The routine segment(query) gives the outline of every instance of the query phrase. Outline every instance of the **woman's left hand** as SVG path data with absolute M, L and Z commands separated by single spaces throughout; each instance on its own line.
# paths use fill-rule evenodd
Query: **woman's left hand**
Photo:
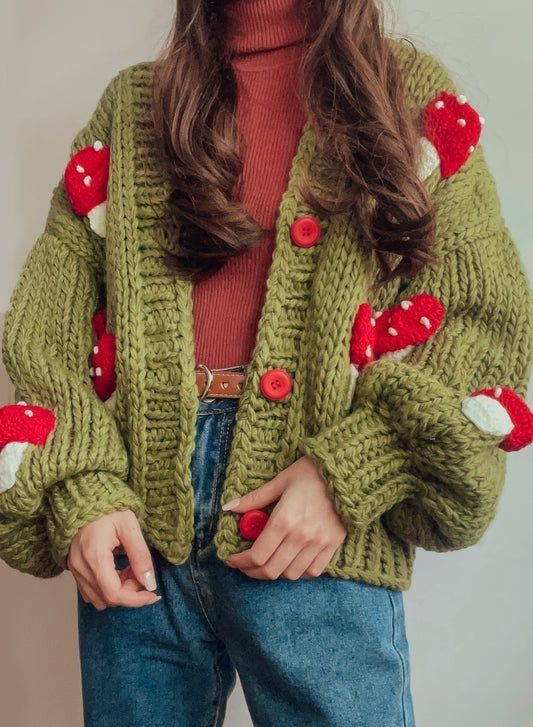
M 280 498 L 271 513 L 263 531 L 248 550 L 229 556 L 225 562 L 253 578 L 274 580 L 281 576 L 291 580 L 320 576 L 337 549 L 344 540 L 347 532 L 328 494 L 326 483 L 314 461 L 306 455 L 297 460 L 270 481 L 236 501 L 229 502 L 222 508 L 237 513 L 243 513 L 252 509 L 260 509 Z

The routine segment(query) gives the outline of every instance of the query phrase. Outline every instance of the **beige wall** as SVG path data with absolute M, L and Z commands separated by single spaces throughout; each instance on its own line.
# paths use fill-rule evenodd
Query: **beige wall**
M 531 468 L 533 448 L 509 457 L 508 480 L 497 518 L 481 544 L 466 551 L 444 555 L 418 554 L 414 585 L 406 597 L 413 666 L 413 687 L 419 727 L 522 727 L 533 722 L 531 702 L 531 656 L 533 649 L 531 555 L 533 548 Z M 153 55 L 166 30 L 173 3 L 161 0 L 94 0 L 90 3 L 49 0 L 45 3 L 34 0 L 1 0 L 0 11 L 4 111 L 0 119 L 2 146 L 2 261 L 0 265 L 0 311 L 4 311 L 23 260 L 43 225 L 52 187 L 65 165 L 71 137 L 85 122 L 104 85 L 119 68 Z M 492 4 L 477 0 L 406 0 L 398 4 L 401 27 L 448 63 L 461 87 L 487 119 L 483 145 L 499 184 L 503 210 L 531 274 L 533 270 L 530 211 L 533 201 L 531 132 L 533 115 L 530 73 L 533 62 L 530 37 L 533 15 L 530 2 L 520 0 Z M 0 564 L 0 724 L 12 727 L 81 727 L 75 615 L 75 592 L 68 574 L 47 582 L 23 576 Z M 232 696 L 227 723 L 233 727 L 251 725 L 239 691 Z M 0 371 L 0 403 L 7 401 L 7 382 Z

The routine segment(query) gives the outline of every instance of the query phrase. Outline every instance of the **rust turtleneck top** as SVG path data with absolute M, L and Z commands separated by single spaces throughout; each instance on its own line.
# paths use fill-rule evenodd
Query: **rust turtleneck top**
M 299 62 L 308 45 L 304 41 L 306 20 L 297 13 L 295 0 L 231 0 L 227 4 L 228 33 L 226 42 L 230 44 L 238 91 L 236 120 L 244 139 L 246 152 L 243 161 L 241 201 L 245 208 L 266 230 L 259 245 L 232 259 L 208 279 L 196 282 L 193 287 L 193 321 L 196 363 L 202 363 L 212 368 L 222 368 L 249 363 L 265 293 L 265 284 L 274 245 L 276 221 L 282 194 L 286 187 L 290 167 L 305 120 L 303 104 L 298 94 Z

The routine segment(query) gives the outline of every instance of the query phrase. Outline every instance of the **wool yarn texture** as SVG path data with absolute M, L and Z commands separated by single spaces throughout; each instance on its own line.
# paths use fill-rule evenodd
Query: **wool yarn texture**
M 317 462 L 348 535 L 325 569 L 332 576 L 403 590 L 410 586 L 416 547 L 443 552 L 476 544 L 495 516 L 506 469 L 507 450 L 530 442 L 530 413 L 524 402 L 532 357 L 531 295 L 522 262 L 501 213 L 496 186 L 479 142 L 482 120 L 458 90 L 444 65 L 432 55 L 391 39 L 414 108 L 421 113 L 423 160 L 420 171 L 437 211 L 436 265 L 374 289 L 378 268 L 374 255 L 363 250 L 347 213 L 319 216 L 302 201 L 298 186 L 306 170 L 318 189 L 335 190 L 339 175 L 322 158 L 311 122 L 305 124 L 280 204 L 275 245 L 257 336 L 239 404 L 222 494 L 222 504 L 259 487 L 305 453 Z M 11 300 L 3 341 L 3 359 L 20 403 L 0 415 L 5 466 L 0 465 L 0 555 L 11 567 L 46 578 L 61 573 L 72 539 L 80 527 L 111 511 L 130 509 L 138 516 L 147 541 L 172 563 L 184 563 L 192 548 L 194 499 L 190 467 L 198 402 L 192 332 L 192 284 L 173 275 L 164 258 L 179 238 L 179 222 L 166 213 L 171 186 L 158 156 L 150 119 L 150 62 L 141 62 L 120 70 L 106 86 L 91 116 L 72 142 L 66 172 L 54 188 L 45 227 L 29 254 Z M 251 546 L 238 529 L 238 515 L 219 510 L 214 543 L 221 559 Z M 275 368 L 290 376 L 289 395 L 276 399 L 263 395 L 264 375 Z M 294 244 L 294 222 L 307 216 L 321 232 L 308 244 Z M 41 421 L 38 435 L 22 435 L 11 419 L 33 419 Z M 502 429 L 482 423 L 510 403 Z M 98 368 L 106 380 L 95 384 Z

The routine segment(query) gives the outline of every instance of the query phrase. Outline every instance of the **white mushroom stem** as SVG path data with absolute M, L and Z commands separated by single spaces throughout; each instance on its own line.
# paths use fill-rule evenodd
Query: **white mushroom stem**
M 4 446 L 0 452 L 0 494 L 6 491 L 14 486 L 16 479 L 16 475 L 22 460 L 24 454 L 29 445 L 27 442 L 12 442 Z
M 483 394 L 479 394 L 464 399 L 462 403 L 462 410 L 466 417 L 472 421 L 478 429 L 482 431 L 498 437 L 507 436 L 513 430 L 514 426 L 510 416 L 507 411 L 497 399 Z
M 87 215 L 91 228 L 99 237 L 106 237 L 106 211 L 107 203 L 103 202 L 92 209 Z
M 394 350 L 395 351 L 386 352 L 381 355 L 381 358 L 385 358 L 395 360 L 402 360 L 415 348 L 414 345 L 408 345 L 402 349 Z
M 436 148 L 425 136 L 420 139 L 421 151 L 421 158 L 418 173 L 419 176 L 422 181 L 426 180 L 440 164 L 440 158 Z
M 346 405 L 347 409 L 349 407 L 354 395 L 356 382 L 359 375 L 359 372 L 356 366 L 352 363 L 350 363 L 349 381 Z

